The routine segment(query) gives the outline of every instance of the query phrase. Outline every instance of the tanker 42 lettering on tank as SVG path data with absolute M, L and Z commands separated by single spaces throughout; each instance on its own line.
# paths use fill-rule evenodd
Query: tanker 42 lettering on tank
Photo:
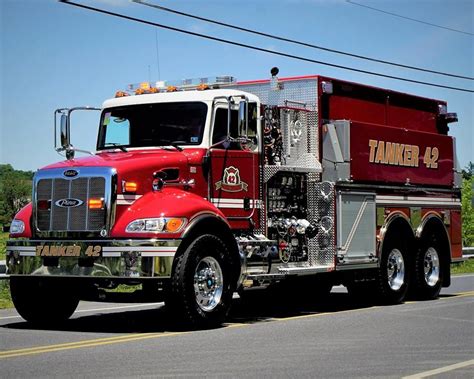
M 405 144 L 369 139 L 369 163 L 384 164 L 399 166 L 414 167 L 419 167 L 419 163 L 420 147 L 416 145 Z M 439 148 L 435 147 L 426 147 L 423 157 L 423 162 L 427 168 L 438 169 Z

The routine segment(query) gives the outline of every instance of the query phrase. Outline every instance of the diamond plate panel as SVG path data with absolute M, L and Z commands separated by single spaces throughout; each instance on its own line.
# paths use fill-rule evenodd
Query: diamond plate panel
M 231 86 L 229 87 L 251 93 L 259 97 L 262 103 L 270 107 L 279 106 L 279 127 L 281 131 L 283 140 L 281 158 L 276 162 L 265 165 L 263 171 L 263 179 L 265 183 L 278 172 L 282 171 L 299 172 L 322 172 L 322 168 L 319 155 L 318 120 L 317 97 L 318 99 L 317 79 L 307 79 L 283 81 L 278 82 L 273 80 L 265 83 L 248 84 Z
M 277 83 L 263 83 L 229 86 L 229 88 L 233 88 L 254 94 L 259 97 L 262 103 L 268 105 L 276 105 L 282 107 L 289 107 L 303 109 L 310 111 L 317 111 L 317 79 L 302 79 L 304 80 L 281 81 Z
M 318 146 L 319 146 L 317 128 L 317 112 L 312 112 L 302 111 L 291 109 L 281 109 L 280 113 L 281 125 L 283 136 L 283 161 L 282 166 L 288 166 L 302 169 L 306 171 L 321 170 L 321 165 L 319 161 Z
M 309 174 L 308 185 L 308 213 L 311 220 L 319 220 L 319 231 L 317 236 L 309 240 L 309 262 L 311 266 L 319 266 L 334 267 L 336 250 L 335 241 L 335 219 L 334 215 L 335 209 L 335 192 L 334 183 L 330 182 L 319 182 L 319 175 Z

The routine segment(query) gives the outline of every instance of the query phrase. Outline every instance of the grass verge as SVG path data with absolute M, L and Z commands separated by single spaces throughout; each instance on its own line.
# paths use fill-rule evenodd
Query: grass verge
M 105 292 L 118 293 L 132 293 L 136 291 L 141 289 L 142 286 L 140 285 L 126 285 L 120 284 L 117 288 L 111 289 L 105 289 Z
M 13 305 L 10 294 L 9 281 L 10 280 L 0 280 L 0 309 L 11 308 L 13 307 Z
M 9 234 L 8 233 L 0 232 L 0 260 L 5 260 L 6 256 L 6 251 L 5 246 L 6 248 L 6 242 L 8 239 Z
M 0 280 L 0 309 L 9 308 L 13 307 L 13 305 L 10 294 L 9 280 Z M 0 232 L 0 260 L 6 260 L 6 242 L 8 238 L 9 233 Z
M 459 274 L 474 273 L 474 259 L 469 259 L 461 263 L 452 264 L 451 267 L 451 273 L 454 275 Z

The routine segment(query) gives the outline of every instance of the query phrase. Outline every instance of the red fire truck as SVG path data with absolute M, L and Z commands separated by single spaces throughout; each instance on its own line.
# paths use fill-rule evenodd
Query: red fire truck
M 17 214 L 11 225 L 11 239 L 7 244 L 7 263 L 13 301 L 21 316 L 31 322 L 57 322 L 71 317 L 79 301 L 102 289 L 124 284 L 141 284 L 144 292 L 163 298 L 168 308 L 183 322 L 196 326 L 221 324 L 228 313 L 234 292 L 260 286 L 300 284 L 299 293 L 328 292 L 333 284 L 344 284 L 351 293 L 375 296 L 387 303 L 401 303 L 409 292 L 422 299 L 434 299 L 450 282 L 450 263 L 461 258 L 460 176 L 457 167 L 454 138 L 448 136 L 448 124 L 457 120 L 456 113 L 448 113 L 445 102 L 320 76 L 278 78 L 274 68 L 271 79 L 241 82 L 229 77 L 134 85 L 102 104 L 96 151 L 77 159 L 70 138 L 70 115 L 84 108 L 58 109 L 55 113 L 55 131 L 60 139 L 56 147 L 67 159 L 40 169 L 34 176 L 32 202 Z

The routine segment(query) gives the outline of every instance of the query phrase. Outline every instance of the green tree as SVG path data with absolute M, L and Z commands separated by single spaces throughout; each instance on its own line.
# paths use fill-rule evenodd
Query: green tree
M 474 245 L 474 215 L 473 198 L 474 192 L 473 188 L 474 184 L 474 162 L 470 162 L 462 172 L 463 174 L 462 199 L 462 233 L 463 245 L 469 247 Z
M 463 179 L 467 179 L 467 180 L 471 179 L 474 173 L 474 164 L 473 162 L 469 162 L 467 166 L 462 170 L 462 173 Z
M 14 170 L 12 166 L 8 164 L 0 165 L 0 224 L 9 224 L 17 212 L 30 201 L 31 193 L 31 186 L 33 173 L 28 171 L 27 172 Z

